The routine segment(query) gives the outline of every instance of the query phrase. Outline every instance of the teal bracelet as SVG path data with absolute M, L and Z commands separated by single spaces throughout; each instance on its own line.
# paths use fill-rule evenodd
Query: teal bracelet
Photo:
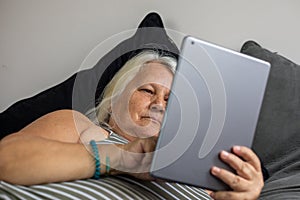
M 100 159 L 97 145 L 95 141 L 96 140 L 92 140 L 91 139 L 90 144 L 92 148 L 95 160 L 95 172 L 93 178 L 95 179 L 99 179 L 101 174 L 100 161 Z
M 109 175 L 110 167 L 110 157 L 106 156 L 106 174 Z

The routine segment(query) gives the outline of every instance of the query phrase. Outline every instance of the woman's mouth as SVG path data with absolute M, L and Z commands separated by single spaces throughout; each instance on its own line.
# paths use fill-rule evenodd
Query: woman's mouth
M 157 117 L 151 116 L 145 116 L 147 117 L 142 117 L 149 120 L 153 122 L 154 123 L 161 125 L 161 119 Z

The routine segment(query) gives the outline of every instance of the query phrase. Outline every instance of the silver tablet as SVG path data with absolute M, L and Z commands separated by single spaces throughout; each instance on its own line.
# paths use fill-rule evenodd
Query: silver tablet
M 229 187 L 209 173 L 210 169 L 213 165 L 232 170 L 218 158 L 221 150 L 231 151 L 232 146 L 237 145 L 241 145 L 251 147 L 265 90 L 270 68 L 270 64 L 266 62 L 219 46 L 187 35 L 184 39 L 181 48 L 181 53 L 174 78 L 168 103 L 150 171 L 151 175 L 155 177 L 192 185 L 214 190 L 225 190 Z

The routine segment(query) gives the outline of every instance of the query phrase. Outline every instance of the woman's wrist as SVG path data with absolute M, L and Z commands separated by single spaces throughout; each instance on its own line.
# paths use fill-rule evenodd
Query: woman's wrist
M 101 157 L 99 156 L 99 152 L 98 147 L 95 141 L 96 140 L 91 140 L 90 143 L 91 148 L 92 152 L 92 154 L 94 158 L 95 166 L 94 164 L 95 171 L 93 177 L 95 179 L 99 179 L 101 174 Z
M 107 162 L 108 160 L 106 160 L 106 171 L 106 175 L 116 175 L 121 174 L 121 171 L 117 170 L 120 169 L 120 161 L 119 150 L 115 150 L 119 148 L 116 145 L 112 144 L 109 146 L 107 146 L 108 150 L 110 150 L 111 151 L 107 157 L 108 158 L 109 158 L 109 162 Z M 108 164 L 110 165 L 108 167 L 107 163 Z
M 120 148 L 118 145 L 114 144 L 98 144 L 97 146 L 98 150 L 100 166 L 100 174 L 103 175 L 115 175 L 123 173 L 119 170 L 121 166 L 120 165 L 120 159 L 121 153 Z M 95 155 L 92 154 L 95 160 L 93 161 L 95 162 L 94 167 L 95 172 L 97 171 L 96 166 L 97 168 L 97 161 Z M 93 153 L 92 146 L 91 148 L 91 153 Z

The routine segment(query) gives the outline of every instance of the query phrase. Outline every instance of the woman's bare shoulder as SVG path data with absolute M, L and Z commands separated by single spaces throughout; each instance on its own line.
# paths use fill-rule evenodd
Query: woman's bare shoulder
M 30 124 L 21 130 L 20 133 L 21 134 L 40 136 L 44 138 L 56 140 L 64 142 L 78 142 L 81 133 L 93 126 L 95 126 L 86 116 L 79 112 L 74 110 L 59 110 L 47 114 L 41 117 Z

